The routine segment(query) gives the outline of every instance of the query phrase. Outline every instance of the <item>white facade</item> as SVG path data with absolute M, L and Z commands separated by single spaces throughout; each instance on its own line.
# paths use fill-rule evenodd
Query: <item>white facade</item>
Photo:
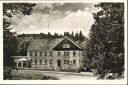
M 71 69 L 75 70 L 76 68 L 76 70 L 80 68 L 81 66 L 82 68 L 83 62 L 83 51 L 80 46 L 79 46 L 71 40 L 69 38 L 65 37 L 63 39 L 49 40 L 51 41 L 47 40 L 35 40 L 31 41 L 27 50 L 28 63 L 30 67 L 28 68 L 35 69 L 54 70 L 67 70 Z
M 47 55 L 46 56 L 46 51 L 41 53 L 43 55 L 40 55 L 40 52 L 37 52 L 37 55 L 36 57 L 35 54 L 36 52 L 27 52 L 27 56 L 31 57 L 30 58 L 31 61 L 32 59 L 32 68 L 43 69 L 53 69 L 55 70 L 59 68 L 60 69 L 78 69 L 81 65 L 82 67 L 82 62 L 83 56 L 82 51 L 76 50 L 78 51 L 74 50 L 76 51 L 53 51 L 55 50 L 52 51 L 47 51 Z M 69 53 L 68 55 L 64 55 L 65 52 L 69 52 Z M 32 56 L 29 55 L 32 53 Z M 51 52 L 52 52 L 52 56 L 51 53 Z M 50 53 L 50 57 L 49 55 Z

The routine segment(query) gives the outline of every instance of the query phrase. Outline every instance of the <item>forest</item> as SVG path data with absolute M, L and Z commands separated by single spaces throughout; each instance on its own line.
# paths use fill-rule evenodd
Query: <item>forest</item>
M 32 39 L 45 39 L 43 38 L 49 39 L 62 38 L 65 36 L 69 37 L 70 38 L 75 41 L 80 41 L 81 42 L 86 38 L 83 34 L 82 31 L 79 31 L 79 33 L 74 33 L 72 30 L 72 33 L 66 32 L 63 33 L 65 34 L 61 34 L 55 33 L 52 35 L 49 31 L 46 35 L 46 33 L 34 34 L 21 34 L 17 35 L 17 38 L 32 37 L 34 38 Z

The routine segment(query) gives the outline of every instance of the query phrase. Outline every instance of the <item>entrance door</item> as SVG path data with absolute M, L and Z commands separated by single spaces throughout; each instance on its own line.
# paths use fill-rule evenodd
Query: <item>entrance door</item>
M 61 65 L 61 61 L 59 60 L 57 62 L 59 68 Z

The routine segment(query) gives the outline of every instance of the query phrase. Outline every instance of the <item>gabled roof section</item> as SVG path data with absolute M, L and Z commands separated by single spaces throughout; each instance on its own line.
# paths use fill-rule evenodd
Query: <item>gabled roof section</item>
M 53 47 L 54 48 L 59 44 L 66 38 L 67 39 L 80 49 L 83 49 L 81 47 L 72 40 L 70 39 L 69 39 L 66 35 L 60 42 Z
M 81 49 L 81 47 L 72 40 L 65 36 L 65 38 L 69 39 L 69 40 L 79 48 Z
M 48 39 L 34 39 L 31 41 L 30 42 L 29 47 L 28 45 L 27 51 L 48 51 L 52 50 L 60 43 L 66 38 L 67 39 L 76 46 L 80 49 L 83 49 L 81 47 L 72 40 L 65 36 L 64 38 Z

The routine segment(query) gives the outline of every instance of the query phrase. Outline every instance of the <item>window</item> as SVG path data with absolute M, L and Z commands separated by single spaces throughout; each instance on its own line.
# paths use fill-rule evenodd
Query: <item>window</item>
M 69 60 L 67 60 L 67 64 L 69 64 Z
M 37 59 L 35 59 L 35 63 L 37 66 Z
M 70 44 L 63 44 L 63 48 L 70 48 Z
M 76 64 L 76 60 L 73 60 L 73 64 Z
M 35 56 L 37 56 L 37 52 L 35 52 Z
M 30 60 L 30 64 L 31 63 L 34 61 Z
M 76 52 L 74 50 L 73 55 L 74 56 L 76 56 Z
M 58 56 L 60 56 L 60 52 L 58 52 Z
M 50 60 L 50 64 L 52 64 L 52 60 Z
M 42 60 L 40 60 L 40 66 L 42 64 Z
M 64 56 L 66 56 L 66 52 L 64 52 Z
M 23 63 L 23 67 L 27 67 L 27 63 Z
M 21 63 L 18 63 L 18 67 L 21 67 Z
M 69 52 L 64 52 L 64 56 L 69 56 Z
M 52 52 L 49 52 L 49 56 L 52 56 Z
M 30 56 L 32 56 L 32 52 L 30 52 Z
M 30 56 L 32 56 L 32 52 L 30 52 Z
M 45 52 L 44 56 L 47 56 L 47 52 Z
M 66 60 L 64 60 L 64 64 L 66 64 Z
M 42 56 L 42 52 L 40 52 L 40 56 Z
M 69 52 L 67 52 L 67 56 L 69 56 Z
M 46 59 L 44 63 L 45 63 L 46 66 L 47 64 L 47 60 Z

